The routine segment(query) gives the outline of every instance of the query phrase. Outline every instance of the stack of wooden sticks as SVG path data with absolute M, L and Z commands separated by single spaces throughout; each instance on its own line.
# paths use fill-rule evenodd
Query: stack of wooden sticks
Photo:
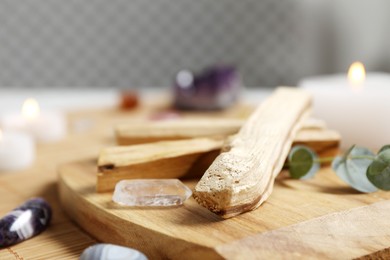
M 206 118 L 140 122 L 123 124 L 116 127 L 116 138 L 119 146 L 103 149 L 98 159 L 97 192 L 112 191 L 118 181 L 125 179 L 150 178 L 201 178 L 194 191 L 194 196 L 198 203 L 223 217 L 228 218 L 257 208 L 268 198 L 272 191 L 274 180 L 282 168 L 291 147 L 299 144 L 309 146 L 321 157 L 333 156 L 338 153 L 340 137 L 337 132 L 327 129 L 325 123 L 319 120 L 309 118 L 310 113 L 311 97 L 304 91 L 293 88 L 281 87 L 255 110 L 247 120 Z

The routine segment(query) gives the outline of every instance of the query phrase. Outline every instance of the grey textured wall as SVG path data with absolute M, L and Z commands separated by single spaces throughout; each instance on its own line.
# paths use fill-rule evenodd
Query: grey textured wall
M 257 0 L 224 0 L 218 1 L 198 0 L 63 0 L 0 0 L 0 86 L 147 86 L 170 85 L 174 73 L 182 68 L 198 69 L 216 62 L 235 63 L 242 71 L 246 85 L 271 85 L 298 79 L 293 61 L 296 56 L 297 36 L 294 32 L 294 6 L 291 1 Z
M 0 0 L 0 86 L 111 86 L 118 87 L 141 86 L 170 86 L 173 74 L 182 68 L 197 70 L 205 66 L 218 62 L 236 64 L 242 73 L 246 86 L 272 86 L 282 84 L 294 84 L 303 76 L 331 70 L 332 65 L 327 52 L 322 49 L 329 45 L 321 37 L 322 33 L 318 31 L 324 20 L 318 19 L 326 7 L 323 3 L 329 1 L 291 0 L 220 0 L 216 1 L 204 0 Z

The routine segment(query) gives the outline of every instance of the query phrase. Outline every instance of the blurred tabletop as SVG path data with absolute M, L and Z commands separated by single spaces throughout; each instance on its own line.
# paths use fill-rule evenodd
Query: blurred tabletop
M 66 138 L 58 142 L 39 144 L 37 148 L 37 157 L 35 163 L 28 169 L 18 172 L 0 174 L 0 216 L 4 215 L 31 197 L 43 197 L 52 205 L 53 211 L 52 223 L 46 231 L 35 237 L 14 246 L 0 250 L 0 259 L 77 259 L 83 250 L 97 241 L 84 232 L 67 217 L 60 205 L 57 190 L 57 176 L 56 169 L 58 165 L 73 161 L 96 158 L 101 148 L 113 144 L 114 140 L 112 126 L 132 116 L 143 116 L 138 113 L 137 109 L 118 113 L 118 105 L 120 94 L 117 90 L 109 89 L 81 89 L 29 90 L 25 89 L 9 90 L 0 89 L 0 114 L 19 110 L 25 98 L 32 97 L 36 98 L 41 105 L 42 109 L 52 109 L 61 110 L 67 113 L 69 133 Z M 243 99 L 250 103 L 259 102 L 271 93 L 272 89 L 262 89 L 244 90 Z M 153 106 L 158 106 L 158 100 L 153 97 L 168 94 L 167 89 L 147 89 L 140 91 L 141 101 L 147 101 Z

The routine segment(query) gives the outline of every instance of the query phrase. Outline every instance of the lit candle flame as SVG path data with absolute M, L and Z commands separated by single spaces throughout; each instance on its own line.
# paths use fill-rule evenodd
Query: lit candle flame
M 350 85 L 356 89 L 361 87 L 363 84 L 365 80 L 366 76 L 365 68 L 363 64 L 360 62 L 354 62 L 350 67 L 348 71 L 348 79 L 350 83 Z
M 35 99 L 29 98 L 24 103 L 22 107 L 22 114 L 25 118 L 29 119 L 33 119 L 37 117 L 38 116 L 40 112 L 40 108 L 38 103 Z

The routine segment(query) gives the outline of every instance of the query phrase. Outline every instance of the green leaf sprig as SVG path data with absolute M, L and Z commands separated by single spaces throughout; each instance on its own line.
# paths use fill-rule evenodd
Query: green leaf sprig
M 290 176 L 295 179 L 308 179 L 314 176 L 320 168 L 320 164 L 326 162 L 332 162 L 332 167 L 338 177 L 355 189 L 359 191 L 368 193 L 377 191 L 379 189 L 388 191 L 390 188 L 390 145 L 383 146 L 376 155 L 366 148 L 358 147 L 354 145 L 341 156 L 324 158 L 319 158 L 313 150 L 305 146 L 296 146 L 292 148 L 288 157 L 288 164 Z

